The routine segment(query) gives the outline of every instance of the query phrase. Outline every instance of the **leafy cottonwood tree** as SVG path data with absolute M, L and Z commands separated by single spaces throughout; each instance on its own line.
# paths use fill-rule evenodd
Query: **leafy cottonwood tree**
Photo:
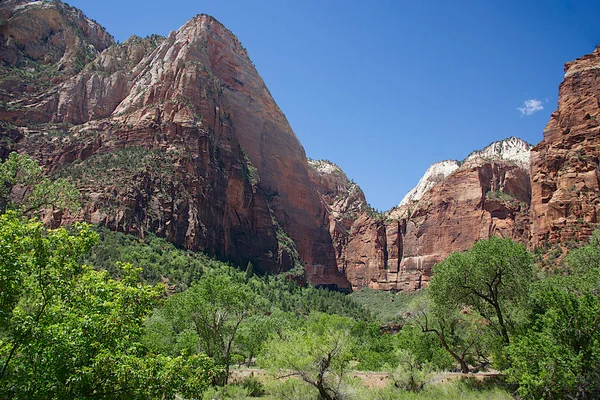
M 0 163 L 0 214 L 10 209 L 17 211 L 22 214 L 31 216 L 36 215 L 45 209 L 75 210 L 80 207 L 78 201 L 79 193 L 75 186 L 64 178 L 53 180 L 48 179 L 44 174 L 42 169 L 37 162 L 27 155 L 13 152 L 4 162 Z
M 265 366 L 275 371 L 279 378 L 295 376 L 316 389 L 320 400 L 334 400 L 341 399 L 340 387 L 351 357 L 351 344 L 350 331 L 354 322 L 349 318 L 335 315 L 319 314 L 313 314 L 304 328 L 284 331 L 280 336 L 273 337 L 265 347 L 263 362 Z
M 511 311 L 526 299 L 533 274 L 532 257 L 522 244 L 518 244 L 511 240 L 493 237 L 489 239 L 478 241 L 471 250 L 465 253 L 453 253 L 445 260 L 434 267 L 434 274 L 428 289 L 430 296 L 436 307 L 450 309 L 465 306 L 470 306 L 488 321 L 489 325 L 501 338 L 505 346 L 510 343 L 509 333 L 511 325 Z
M 253 303 L 254 296 L 243 283 L 246 275 L 239 273 L 235 273 L 227 268 L 207 272 L 199 282 L 184 292 L 171 296 L 162 309 L 158 310 L 149 327 L 150 331 L 154 331 L 154 337 L 161 335 L 173 337 L 173 343 L 183 344 L 178 350 L 187 348 L 192 351 L 204 353 L 215 360 L 216 364 L 224 367 L 226 373 L 218 379 L 216 383 L 227 384 L 233 348 L 239 326 L 248 315 Z
M 461 372 L 467 373 L 471 371 L 469 364 L 488 362 L 484 355 L 486 342 L 483 338 L 486 325 L 478 314 L 469 308 L 464 308 L 458 304 L 451 307 L 449 305 L 441 306 L 434 303 L 427 295 L 413 302 L 407 315 L 407 323 L 417 325 L 422 332 L 435 334 L 439 340 L 441 346 L 460 366 Z
M 535 313 L 532 326 L 527 332 L 519 336 L 509 347 L 509 355 L 512 363 L 508 373 L 511 381 L 519 384 L 519 392 L 524 398 L 539 399 L 573 399 L 600 398 L 600 373 L 597 368 L 600 363 L 600 298 L 590 293 L 578 293 L 565 288 L 556 287 L 556 282 L 550 286 L 542 285 L 534 290 L 534 303 Z
M 588 245 L 573 251 L 566 258 L 570 269 L 557 271 L 556 275 L 537 282 L 533 285 L 530 298 L 531 324 L 509 345 L 509 353 L 511 364 L 508 374 L 511 381 L 519 384 L 519 394 L 525 398 L 536 399 L 585 399 L 600 398 L 600 305 L 600 232 L 595 232 Z
M 188 357 L 151 356 L 140 342 L 143 327 L 142 320 L 152 310 L 159 298 L 160 289 L 141 285 L 139 281 L 139 271 L 125 265 L 121 280 L 112 280 L 106 271 L 95 271 L 90 267 L 80 265 L 76 260 L 96 241 L 96 234 L 84 225 L 75 225 L 70 232 L 65 229 L 47 230 L 38 222 L 19 219 L 13 211 L 0 216 L 0 397 L 19 399 L 74 399 L 89 398 L 112 399 L 172 399 L 178 393 L 191 397 L 198 396 L 209 384 L 212 377 L 217 371 L 212 360 L 203 355 Z

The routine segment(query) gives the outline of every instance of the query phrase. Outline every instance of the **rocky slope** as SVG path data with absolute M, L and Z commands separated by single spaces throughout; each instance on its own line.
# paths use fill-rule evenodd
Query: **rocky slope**
M 333 176 L 342 176 L 342 171 L 321 169 L 319 174 L 321 185 L 329 183 L 328 187 L 320 189 L 320 193 L 334 193 L 321 197 L 329 207 L 330 226 L 337 229 L 329 229 L 335 243 L 338 266 L 346 275 L 354 289 L 365 287 L 384 290 L 415 290 L 425 285 L 431 276 L 433 265 L 442 260 L 453 251 L 469 249 L 475 241 L 495 235 L 510 237 L 522 242 L 527 242 L 529 235 L 528 209 L 531 196 L 529 181 L 528 161 L 530 145 L 517 138 L 511 138 L 493 143 L 481 151 L 474 152 L 463 161 L 445 161 L 432 165 L 416 187 L 405 198 L 402 205 L 383 215 L 373 213 L 362 197 L 359 212 L 345 212 L 344 204 L 356 204 L 345 197 L 346 191 L 334 189 L 342 186 Z M 328 178 L 321 177 L 330 173 Z
M 35 107 L 29 107 L 34 103 L 52 87 L 76 74 L 85 64 L 92 60 L 101 52 L 114 44 L 114 39 L 100 25 L 86 17 L 82 12 L 61 2 L 53 2 L 14 0 L 6 0 L 0 3 L 0 101 L 3 110 L 0 116 L 2 121 L 14 121 L 19 118 L 21 124 L 47 121 L 50 115 Z
M 131 38 L 120 45 L 97 23 L 60 1 L 3 0 L 0 4 L 0 159 L 15 150 L 33 155 L 55 176 L 70 177 L 81 190 L 83 207 L 79 215 L 46 214 L 46 223 L 57 225 L 79 219 L 142 236 L 151 231 L 181 246 L 207 252 L 240 265 L 252 262 L 258 272 L 287 272 L 316 284 L 343 289 L 367 287 L 386 290 L 415 290 L 428 283 L 433 265 L 455 250 L 467 250 L 478 239 L 499 235 L 528 243 L 531 247 L 551 242 L 587 238 L 598 224 L 600 135 L 600 49 L 566 65 L 558 106 L 544 132 L 544 140 L 534 148 L 517 138 L 509 138 L 472 153 L 463 161 L 448 160 L 432 165 L 398 207 L 382 215 L 370 208 L 361 189 L 332 162 L 307 160 L 302 147 L 237 38 L 220 23 L 207 15 L 198 15 L 168 37 Z
M 478 159 L 499 160 L 513 162 L 524 168 L 528 169 L 530 162 L 530 153 L 532 146 L 521 139 L 515 137 L 511 137 L 504 140 L 493 142 L 482 150 L 472 152 L 462 163 L 467 163 Z
M 599 158 L 600 152 L 600 45 L 594 52 L 565 65 L 565 75 L 559 90 L 558 109 L 553 112 L 544 132 L 544 139 L 532 150 L 531 161 L 532 203 L 532 245 L 542 245 L 547 242 L 553 243 L 575 239 L 586 240 L 597 225 L 600 212 Z
M 40 90 L 33 95 L 24 91 L 6 99 L 0 108 L 3 132 L 2 155 L 14 149 L 32 154 L 54 174 L 72 177 L 84 195 L 84 207 L 79 216 L 52 215 L 47 218 L 57 224 L 75 218 L 88 220 L 118 230 L 142 235 L 154 232 L 190 249 L 202 250 L 242 265 L 251 260 L 258 272 L 305 271 L 305 277 L 313 283 L 348 288 L 344 274 L 338 273 L 332 242 L 325 223 L 327 214 L 309 177 L 307 160 L 303 149 L 237 38 L 216 20 L 206 15 L 198 15 L 168 37 L 133 38 L 120 45 L 114 45 L 110 36 L 79 12 L 59 2 L 9 1 L 0 4 L 0 15 L 8 16 L 0 29 L 5 46 L 2 50 L 4 69 L 21 72 L 24 62 L 49 73 L 35 77 Z M 37 59 L 34 51 L 21 55 L 18 50 L 32 41 L 52 42 L 49 32 L 59 32 L 63 46 L 54 46 L 57 56 Z M 79 67 L 60 72 L 73 58 L 71 48 L 78 48 L 78 43 L 90 48 L 89 57 L 81 60 Z M 17 35 L 31 19 L 43 28 L 32 38 Z M 3 78 L 0 87 L 9 87 L 13 82 Z
M 401 201 L 399 205 L 400 206 L 406 205 L 412 202 L 420 200 L 426 192 L 446 178 L 449 175 L 458 169 L 461 164 L 455 160 L 444 160 L 431 165 L 427 170 L 416 186 L 407 193 Z

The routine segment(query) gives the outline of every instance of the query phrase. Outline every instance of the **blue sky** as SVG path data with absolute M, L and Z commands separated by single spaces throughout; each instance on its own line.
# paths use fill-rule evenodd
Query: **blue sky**
M 169 2 L 148 0 L 67 0 L 104 26 L 121 42 L 134 33 L 141 37 L 155 33 L 166 35 L 200 12 L 213 15 L 238 36 L 311 159 L 326 158 L 336 163 L 363 188 L 369 202 L 377 209 L 386 210 L 397 204 L 416 183 L 430 164 L 443 159 L 460 159 L 496 140 L 515 135 L 535 145 L 542 139 L 542 131 L 557 103 L 558 86 L 562 80 L 564 63 L 593 51 L 600 42 L 600 1 L 479 0 L 427 1 L 373 0 L 369 1 L 213 0 L 178 0 Z

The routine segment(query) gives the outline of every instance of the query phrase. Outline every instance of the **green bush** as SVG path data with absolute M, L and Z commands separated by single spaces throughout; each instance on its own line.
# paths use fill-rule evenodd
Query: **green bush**
M 126 262 L 142 269 L 141 278 L 148 283 L 155 284 L 166 280 L 172 287 L 171 291 L 180 292 L 188 288 L 193 283 L 199 280 L 206 268 L 217 268 L 224 264 L 203 254 L 180 249 L 163 238 L 159 238 L 152 234 L 143 239 L 130 235 L 110 231 L 104 228 L 98 228 L 100 241 L 82 257 L 82 261 L 98 268 L 108 270 L 114 277 L 119 273 L 115 269 L 115 262 Z
M 253 373 L 251 375 L 244 378 L 241 383 L 242 388 L 244 388 L 249 397 L 260 397 L 265 394 L 265 389 L 263 384 L 255 377 Z
M 429 364 L 418 359 L 412 351 L 408 350 L 398 350 L 398 356 L 399 362 L 392 374 L 392 378 L 395 386 L 401 389 L 413 392 L 418 392 L 422 390 L 427 382 L 431 379 L 432 373 L 432 369 Z

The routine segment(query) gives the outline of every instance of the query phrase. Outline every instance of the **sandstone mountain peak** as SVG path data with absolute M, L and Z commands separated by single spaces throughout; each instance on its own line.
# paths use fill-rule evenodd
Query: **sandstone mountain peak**
M 412 201 L 417 201 L 421 199 L 426 192 L 464 165 L 480 160 L 491 161 L 506 161 L 515 163 L 527 170 L 529 169 L 529 157 L 531 145 L 521 139 L 513 137 L 491 143 L 483 149 L 474 151 L 462 161 L 452 160 L 445 160 L 432 164 L 427 170 L 416 186 L 407 193 L 398 206 L 403 206 L 408 204 Z
M 0 119 L 6 122 L 13 140 L 0 142 L 0 156 L 14 150 L 25 151 L 40 160 L 53 174 L 72 177 L 86 200 L 81 214 L 48 216 L 54 225 L 80 218 L 116 230 L 142 235 L 152 232 L 184 247 L 205 252 L 241 265 L 252 262 L 257 272 L 279 273 L 291 270 L 316 285 L 332 285 L 345 289 L 350 285 L 337 268 L 331 239 L 323 221 L 326 211 L 311 180 L 304 150 L 237 38 L 215 19 L 206 15 L 198 15 L 167 37 L 134 38 L 116 46 L 110 36 L 85 35 L 88 19 L 81 19 L 77 29 L 63 29 L 65 36 L 59 43 L 97 43 L 96 51 L 59 80 L 53 75 L 40 77 L 40 91 L 33 96 L 24 91 L 20 94 L 10 88 L 8 79 L 0 79 L 0 86 L 10 98 L 10 107 L 0 107 Z M 66 27 L 73 25 L 71 8 L 55 1 L 50 12 L 39 12 L 37 4 L 25 7 L 23 19 L 11 18 L 0 29 L 3 44 L 20 32 L 20 46 L 37 45 L 56 20 Z M 29 40 L 25 26 L 33 21 L 47 29 Z M 2 55 L 20 54 L 16 45 L 9 48 L 1 47 Z M 74 57 L 64 49 L 59 55 L 73 62 Z M 53 66 L 59 60 L 55 57 L 46 61 Z M 28 129 L 35 121 L 36 129 Z M 14 14 L 12 5 L 7 12 Z
M 317 170 L 322 173 L 343 173 L 342 169 L 336 164 L 328 160 L 316 160 L 308 158 L 308 163 Z
M 46 1 L 9 0 L 0 2 L 0 20 L 5 21 L 0 27 L 0 60 L 6 65 L 11 65 L 23 67 L 29 61 L 39 62 L 47 65 L 55 63 L 58 70 L 78 70 L 84 64 L 95 57 L 100 52 L 114 44 L 114 39 L 101 25 L 85 16 L 81 11 L 58 0 Z
M 369 206 L 360 187 L 330 160 L 307 160 L 304 150 L 237 37 L 214 18 L 201 13 L 167 36 L 132 37 L 120 45 L 99 25 L 60 1 L 7 0 L 0 3 L 0 78 L 0 159 L 15 151 L 31 154 L 53 175 L 71 179 L 81 190 L 83 207 L 79 214 L 48 214 L 44 220 L 53 226 L 81 219 L 119 231 L 140 235 L 153 233 L 183 247 L 205 252 L 243 266 L 251 262 L 257 272 L 287 273 L 315 284 L 343 289 L 367 287 L 386 290 L 416 290 L 426 285 L 434 265 L 452 252 L 468 250 L 476 240 L 497 235 L 529 243 L 530 227 L 534 244 L 575 238 L 585 239 L 599 220 L 598 145 L 600 134 L 598 98 L 600 49 L 566 65 L 565 80 L 561 86 L 558 110 L 553 113 L 542 140 L 532 151 L 531 178 L 529 174 L 530 145 L 514 136 L 472 153 L 463 161 L 447 160 L 432 164 L 416 186 L 396 208 L 382 215 Z
M 419 201 L 427 191 L 440 182 L 460 167 L 460 162 L 453 160 L 444 160 L 433 164 L 429 167 L 423 176 L 419 181 L 417 185 L 406 194 L 400 203 L 399 206 L 405 205 L 412 201 Z
M 309 173 L 311 179 L 321 197 L 328 206 L 328 209 L 334 219 L 343 215 L 348 218 L 358 218 L 359 214 L 368 206 L 365 196 L 361 188 L 354 181 L 350 180 L 341 168 L 334 163 L 328 160 L 318 160 L 308 159 Z
M 251 62 L 246 50 L 242 45 L 236 35 L 232 32 L 213 16 L 206 14 L 199 14 L 191 19 L 180 28 L 175 34 L 183 34 L 189 39 L 194 36 L 204 37 L 208 35 L 214 35 L 229 42 L 231 46 L 230 50 L 235 52 L 245 57 L 251 64 Z
M 525 168 L 529 169 L 529 161 L 531 145 L 519 138 L 513 137 L 509 137 L 509 138 L 499 141 L 494 142 L 487 146 L 483 149 L 472 152 L 463 162 L 465 163 L 480 158 L 492 160 L 500 160 L 511 161 L 519 164 Z

